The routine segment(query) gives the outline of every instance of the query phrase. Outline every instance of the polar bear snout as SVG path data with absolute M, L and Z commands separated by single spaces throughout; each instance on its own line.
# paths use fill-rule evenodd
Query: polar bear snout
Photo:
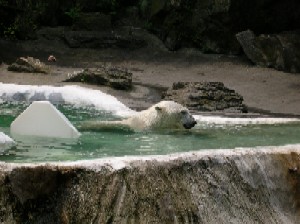
M 183 125 L 185 129 L 190 129 L 194 127 L 197 123 L 194 119 L 194 121 L 190 123 L 184 123 Z
M 194 127 L 197 123 L 193 116 L 189 114 L 185 114 L 187 115 L 182 119 L 183 127 L 186 129 L 190 129 Z

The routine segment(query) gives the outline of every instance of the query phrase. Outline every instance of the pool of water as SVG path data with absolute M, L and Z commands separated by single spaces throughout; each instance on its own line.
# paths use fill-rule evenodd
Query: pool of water
M 10 149 L 0 154 L 0 161 L 19 162 L 68 161 L 73 160 L 92 159 L 104 157 L 132 155 L 157 155 L 206 149 L 211 149 L 264 146 L 269 145 L 275 146 L 300 143 L 300 123 L 279 124 L 223 125 L 205 123 L 199 124 L 191 130 L 184 131 L 172 130 L 167 130 L 156 132 L 134 132 L 126 130 L 105 130 L 97 132 L 88 131 L 84 131 L 79 139 L 74 140 L 36 137 L 20 137 L 16 138 L 17 145 Z M 114 120 L 119 118 L 106 111 L 98 110 L 92 107 L 77 107 L 69 105 L 56 105 L 59 110 L 78 128 L 82 121 L 95 119 L 100 120 Z M 29 105 L 25 103 L 2 103 L 0 105 L 0 131 L 10 135 L 9 128 L 11 122 Z

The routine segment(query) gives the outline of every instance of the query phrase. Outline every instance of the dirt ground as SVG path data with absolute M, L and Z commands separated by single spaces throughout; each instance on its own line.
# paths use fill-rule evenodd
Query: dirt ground
M 2 63 L 0 69 L 0 82 L 7 83 L 27 84 L 36 85 L 53 85 L 58 86 L 80 84 L 63 82 L 69 74 L 84 68 L 94 68 L 103 64 L 116 66 L 128 69 L 133 75 L 134 88 L 130 91 L 117 91 L 106 87 L 100 86 L 83 85 L 92 88 L 96 88 L 115 96 L 122 102 L 132 108 L 138 109 L 147 107 L 159 101 L 161 91 L 168 87 L 172 86 L 173 82 L 182 81 L 217 81 L 222 82 L 229 88 L 233 89 L 244 97 L 244 102 L 248 107 L 250 112 L 269 113 L 279 116 L 300 116 L 300 74 L 291 74 L 283 72 L 270 68 L 262 68 L 254 65 L 244 57 L 217 55 L 211 55 L 203 54 L 193 49 L 184 49 L 177 52 L 169 52 L 157 41 L 153 44 L 143 49 L 136 50 L 116 49 L 70 49 L 60 42 L 47 40 L 37 42 L 33 41 L 21 42 L 14 42 L 0 41 L 1 50 L 0 59 L 6 63 Z M 44 74 L 16 73 L 7 71 L 7 63 L 14 61 L 17 57 L 24 56 L 32 56 L 38 58 L 45 63 L 49 54 L 54 54 L 57 58 L 57 62 L 50 64 L 51 70 L 50 74 Z

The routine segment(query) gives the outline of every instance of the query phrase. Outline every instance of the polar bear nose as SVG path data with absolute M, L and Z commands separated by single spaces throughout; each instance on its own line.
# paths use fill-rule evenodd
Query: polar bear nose
M 192 122 L 187 124 L 183 124 L 184 128 L 189 129 L 193 128 L 197 123 L 195 120 Z

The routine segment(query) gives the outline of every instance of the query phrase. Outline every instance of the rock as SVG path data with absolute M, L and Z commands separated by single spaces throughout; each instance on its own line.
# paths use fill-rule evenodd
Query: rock
M 117 48 L 134 49 L 138 49 L 147 46 L 147 42 L 143 39 L 139 37 L 134 35 L 134 33 L 128 31 L 128 32 L 121 30 L 116 31 L 65 31 L 63 38 L 69 47 L 74 48 Z
M 120 26 L 126 26 L 139 27 L 143 27 L 145 24 L 143 20 L 142 22 L 140 15 L 140 11 L 138 5 L 134 6 L 125 7 L 120 14 L 121 15 L 116 22 L 115 25 Z
M 31 199 L 36 199 L 42 196 L 51 194 L 52 192 L 56 190 L 57 183 L 58 179 L 58 172 L 53 170 L 42 167 L 37 167 L 36 169 L 24 168 L 14 169 L 9 176 L 9 178 L 11 185 L 12 192 L 16 195 L 22 204 Z
M 57 60 L 55 56 L 53 55 L 49 55 L 48 60 L 48 62 L 56 62 Z
M 109 86 L 115 89 L 126 90 L 131 89 L 132 87 L 132 73 L 122 69 L 114 67 L 103 67 L 105 66 L 94 69 L 86 69 L 81 72 L 76 74 L 72 76 L 66 80 L 64 81 L 71 82 L 83 82 L 91 84 Z
M 226 88 L 223 83 L 219 82 L 178 82 L 173 84 L 173 86 L 163 93 L 163 99 L 168 100 L 173 100 L 188 107 L 190 110 L 205 111 L 231 112 L 239 113 L 243 112 L 247 112 L 247 108 L 243 103 L 243 97 L 238 94 L 233 90 Z
M 173 51 L 183 47 L 195 47 L 205 52 L 212 53 L 234 53 L 238 52 L 240 47 L 234 37 L 234 34 L 231 29 L 230 20 L 230 11 L 231 1 L 179 1 L 163 0 L 165 1 L 153 0 L 148 1 L 144 0 L 144 14 L 147 15 L 152 31 L 162 39 L 168 49 Z
M 101 31 L 117 27 L 119 25 L 145 27 L 162 39 L 171 50 L 175 50 L 181 47 L 187 47 L 198 48 L 205 52 L 220 53 L 240 53 L 240 47 L 235 37 L 236 33 L 247 29 L 251 29 L 256 33 L 276 33 L 288 30 L 300 29 L 300 2 L 296 0 L 285 1 L 281 0 L 276 1 L 266 0 L 194 0 L 190 1 L 176 0 L 152 0 L 118 1 L 70 1 L 72 0 L 62 1 L 55 0 L 41 4 L 38 0 L 31 4 L 27 4 L 23 1 L 14 1 L 7 4 L 2 4 L 0 8 L 0 27 L 3 35 L 14 36 L 25 39 L 35 36 L 35 27 L 50 27 L 70 25 L 74 29 Z
M 50 69 L 50 68 L 43 63 L 38 59 L 36 59 L 32 57 L 19 57 L 13 64 L 9 65 L 7 69 L 10 71 L 20 72 L 33 73 L 48 73 Z
M 73 29 L 76 30 L 87 30 L 100 31 L 110 29 L 112 26 L 111 21 L 111 17 L 112 16 L 101 13 L 80 13 L 80 15 L 75 20 L 73 25 Z
M 266 35 L 264 34 L 257 37 L 252 31 L 249 30 L 238 33 L 236 36 L 244 51 L 248 58 L 254 63 L 261 66 L 272 67 L 276 69 L 281 70 L 288 72 L 295 73 L 300 72 L 300 31 L 286 32 L 278 34 Z
M 266 64 L 265 58 L 263 57 L 263 53 L 259 47 L 256 40 L 256 37 L 253 31 L 249 30 L 247 30 L 236 34 L 237 41 L 238 40 L 242 47 L 244 51 L 244 52 L 251 61 L 255 63 L 263 65 Z
M 159 36 L 170 50 L 176 50 L 181 47 L 194 47 L 209 53 L 225 53 L 236 54 L 240 53 L 240 47 L 235 37 L 236 33 L 243 30 L 250 29 L 257 33 L 267 32 L 268 33 L 277 33 L 286 30 L 292 30 L 299 29 L 300 13 L 300 2 L 294 0 L 289 2 L 285 1 L 255 0 L 196 0 L 191 1 L 169 0 L 141 0 L 141 7 L 142 15 L 146 17 L 150 30 Z

